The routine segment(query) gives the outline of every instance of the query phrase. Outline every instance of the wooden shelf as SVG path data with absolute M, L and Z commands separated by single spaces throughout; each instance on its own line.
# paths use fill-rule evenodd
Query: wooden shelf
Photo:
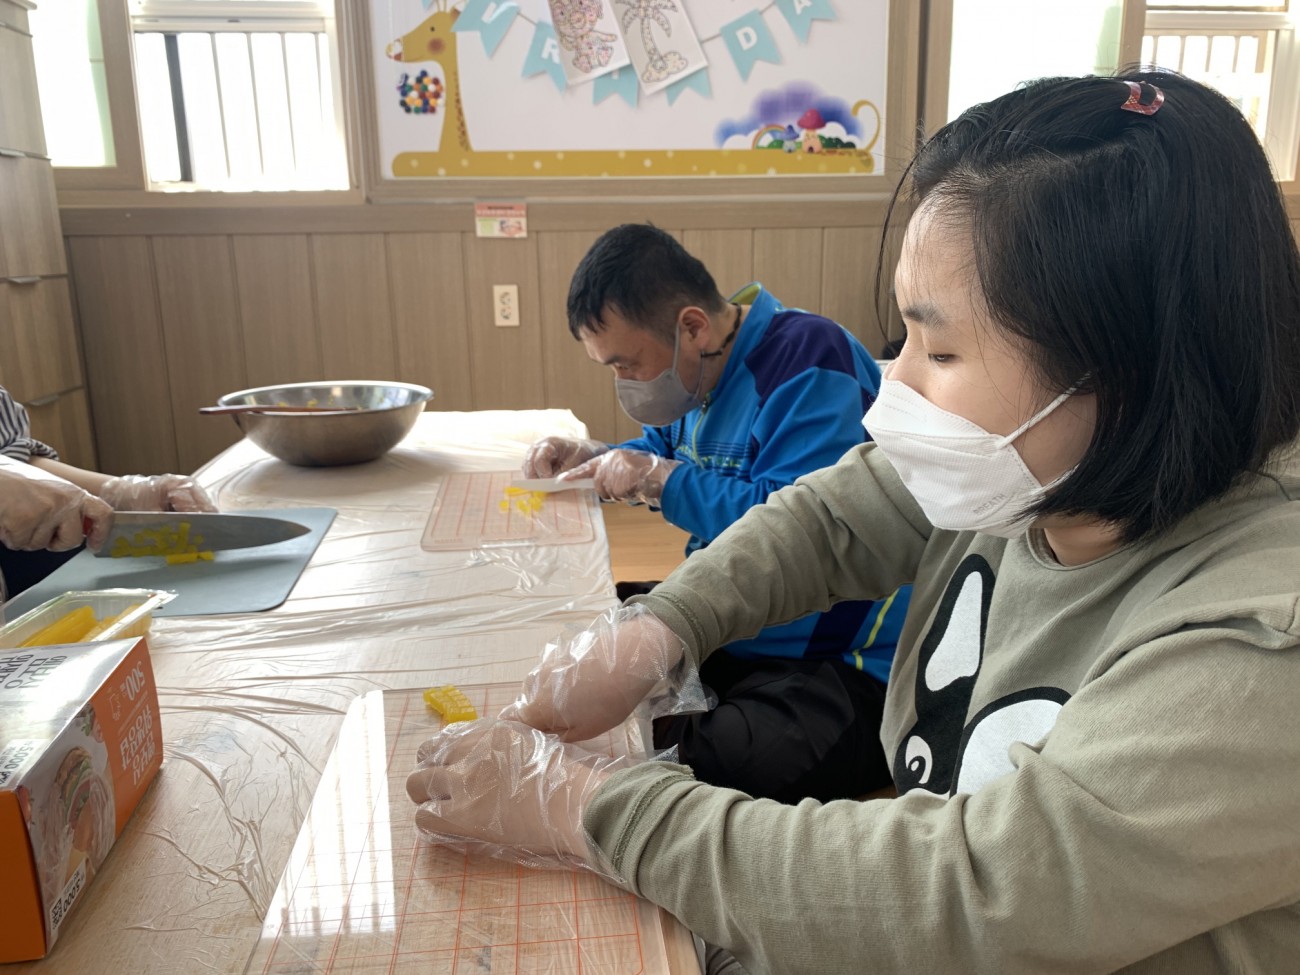
M 609 542 L 612 573 L 615 581 L 661 581 L 684 560 L 684 550 L 689 534 L 668 523 L 661 514 L 644 506 L 610 503 L 601 505 Z

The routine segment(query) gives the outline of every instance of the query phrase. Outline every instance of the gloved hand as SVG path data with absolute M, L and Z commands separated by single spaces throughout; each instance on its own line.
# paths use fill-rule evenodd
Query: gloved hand
M 547 437 L 533 444 L 526 454 L 522 469 L 525 478 L 546 478 L 553 477 L 611 449 L 609 444 L 600 441 L 552 437 Z
M 41 550 L 67 551 L 81 544 L 84 539 L 93 549 L 102 546 L 111 523 L 112 512 L 107 504 L 68 481 L 23 462 L 7 461 L 0 465 L 0 542 L 12 550 L 33 551 Z M 91 526 L 88 534 L 83 534 L 86 522 Z
M 631 764 L 629 759 L 596 754 L 517 722 L 486 718 L 452 725 L 419 747 L 419 766 L 407 777 L 407 793 L 418 805 L 416 826 L 432 839 L 463 851 L 481 853 L 531 866 L 592 866 L 581 818 L 588 802 L 611 772 Z
M 564 479 L 594 478 L 596 490 L 601 499 L 658 504 L 668 477 L 682 462 L 646 452 L 623 449 L 613 449 L 566 472 Z
M 632 605 L 606 611 L 584 630 L 546 645 L 540 663 L 525 677 L 520 697 L 501 712 L 501 718 L 517 720 L 570 742 L 589 740 L 621 723 L 664 680 L 699 686 L 695 667 L 677 667 L 686 657 L 686 647 L 673 631 L 643 606 Z
M 110 478 L 99 490 L 99 496 L 117 511 L 216 512 L 217 508 L 202 487 L 190 477 L 176 474 L 130 475 Z

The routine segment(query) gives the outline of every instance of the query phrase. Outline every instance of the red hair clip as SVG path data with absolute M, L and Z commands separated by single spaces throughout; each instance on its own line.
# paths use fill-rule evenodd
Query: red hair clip
M 1129 97 L 1120 107 L 1121 109 L 1149 116 L 1155 114 L 1163 105 L 1165 97 L 1161 89 L 1149 83 L 1128 81 L 1126 83 L 1129 89 Z M 1147 100 L 1143 101 L 1144 91 L 1151 93 Z

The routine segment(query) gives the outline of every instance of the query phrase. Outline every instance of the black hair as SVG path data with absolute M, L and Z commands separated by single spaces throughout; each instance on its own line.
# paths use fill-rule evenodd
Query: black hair
M 668 233 L 650 224 L 623 224 L 604 233 L 582 258 L 573 276 L 567 300 L 568 329 L 578 339 L 582 330 L 598 331 L 605 327 L 602 315 L 610 308 L 636 327 L 655 332 L 671 343 L 679 310 L 694 305 L 714 314 L 723 310 L 727 305 L 708 269 Z
M 1261 469 L 1273 451 L 1300 434 L 1300 259 L 1282 198 L 1261 146 L 1241 112 L 1213 89 L 1173 73 L 1132 71 L 1114 77 L 1044 78 L 964 113 L 921 146 L 890 206 L 891 217 L 901 194 L 958 221 L 972 236 L 975 271 L 993 322 L 1024 350 L 1044 387 L 1061 392 L 1075 386 L 1096 396 L 1096 427 L 1076 470 L 1029 511 L 1094 516 L 1116 524 L 1127 542 L 1160 532 L 1203 504 L 1225 493 L 1242 473 Z M 1138 81 L 1144 104 L 1153 101 L 1156 86 L 1166 98 L 1154 115 L 1120 110 Z

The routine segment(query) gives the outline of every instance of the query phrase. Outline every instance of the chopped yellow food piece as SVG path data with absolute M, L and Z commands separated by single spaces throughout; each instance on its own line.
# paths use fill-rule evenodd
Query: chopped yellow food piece
M 547 493 L 528 489 L 511 486 L 507 486 L 504 490 L 506 500 L 501 501 L 499 507 L 504 512 L 508 512 L 512 501 L 516 510 L 522 514 L 531 516 L 542 508 Z
M 190 522 L 180 522 L 175 529 L 168 528 L 146 529 L 135 533 L 129 540 L 124 536 L 118 537 L 109 552 L 113 558 L 143 556 L 165 556 L 170 564 L 195 562 L 200 559 L 212 561 L 213 552 L 197 548 L 204 541 L 201 535 L 190 535 Z
M 88 605 L 68 612 L 57 620 L 41 629 L 22 643 L 22 647 L 31 647 L 80 642 L 96 623 L 96 618 L 93 609 Z
M 452 685 L 444 685 L 424 690 L 423 697 L 427 706 L 441 715 L 448 724 L 456 722 L 474 720 L 478 718 L 477 712 L 465 694 Z

